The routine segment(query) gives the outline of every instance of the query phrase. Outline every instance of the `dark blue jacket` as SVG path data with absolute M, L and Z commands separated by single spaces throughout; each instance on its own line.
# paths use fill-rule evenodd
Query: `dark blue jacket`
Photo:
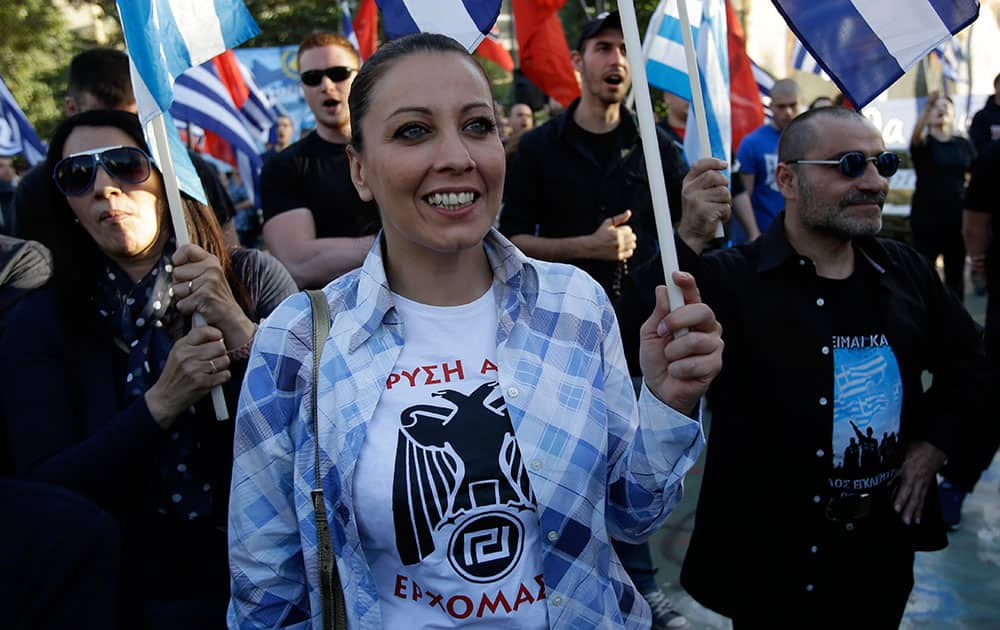
M 233 452 L 233 420 L 216 421 L 209 396 L 195 404 L 203 462 L 201 479 L 208 483 L 213 503 L 212 517 L 190 522 L 167 518 L 158 512 L 163 496 L 161 450 L 173 433 L 156 425 L 142 396 L 127 403 L 120 389 L 126 370 L 126 354 L 103 327 L 80 325 L 70 333 L 61 321 L 54 290 L 46 287 L 24 298 L 10 317 L 0 343 L 0 382 L 4 383 L 1 412 L 9 424 L 10 445 L 18 477 L 57 484 L 87 496 L 117 519 L 122 531 L 125 584 L 159 599 L 213 598 L 218 614 L 223 615 L 228 594 L 228 568 L 225 530 Z M 265 316 L 296 287 L 288 274 L 272 257 L 246 249 L 233 258 L 234 268 L 242 279 L 259 316 Z M 223 387 L 230 416 L 234 418 L 246 361 L 234 361 L 231 365 L 232 379 Z M 90 304 L 80 305 L 81 318 Z

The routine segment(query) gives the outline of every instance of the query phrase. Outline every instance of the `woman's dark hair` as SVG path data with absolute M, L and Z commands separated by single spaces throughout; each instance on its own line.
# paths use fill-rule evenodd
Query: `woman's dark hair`
M 457 53 L 473 62 L 482 74 L 488 86 L 491 82 L 483 69 L 460 43 L 448 36 L 431 33 L 417 33 L 390 41 L 380 47 L 361 67 L 352 85 L 349 100 L 351 123 L 351 145 L 356 152 L 361 153 L 363 142 L 361 124 L 370 107 L 372 96 L 380 79 L 399 60 L 418 53 Z
M 55 291 L 63 323 L 68 327 L 86 328 L 97 315 L 80 306 L 88 304 L 95 285 L 95 281 L 107 260 L 90 236 L 75 220 L 75 216 L 64 195 L 60 193 L 52 178 L 56 164 L 62 159 L 64 145 L 71 132 L 78 127 L 114 127 L 128 134 L 138 147 L 149 153 L 138 117 L 132 113 L 116 110 L 92 110 L 69 117 L 57 127 L 50 142 L 44 166 L 46 173 L 44 199 L 48 203 L 40 203 L 30 211 L 38 217 L 34 225 L 44 226 L 44 232 L 27 236 L 48 246 L 52 253 L 53 265 L 52 285 Z M 254 315 L 247 289 L 234 273 L 229 253 L 220 227 L 211 208 L 182 194 L 185 217 L 191 241 L 218 258 L 236 301 L 252 319 Z M 173 230 L 168 219 L 161 224 L 161 229 Z

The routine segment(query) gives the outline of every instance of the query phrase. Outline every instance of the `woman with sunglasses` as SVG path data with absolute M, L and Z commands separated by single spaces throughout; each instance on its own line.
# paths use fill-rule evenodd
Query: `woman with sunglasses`
M 960 301 L 964 299 L 965 246 L 962 234 L 962 216 L 967 176 L 970 172 L 976 151 L 969 139 L 953 134 L 954 106 L 951 99 L 933 91 L 928 97 L 924 108 L 914 127 L 911 138 L 910 151 L 916 178 L 911 204 L 910 223 L 914 247 L 935 264 L 938 256 L 943 256 L 945 283 Z
M 49 227 L 45 243 L 52 251 L 54 271 L 49 288 L 27 298 L 13 315 L 2 340 L 4 404 L 18 476 L 65 486 L 91 498 L 117 518 L 123 535 L 122 626 L 138 628 L 219 628 L 223 623 L 228 592 L 225 523 L 232 456 L 232 421 L 217 422 L 207 392 L 222 385 L 232 414 L 258 318 L 296 289 L 286 271 L 259 253 L 241 252 L 234 264 L 211 209 L 185 196 L 182 205 L 193 243 L 176 248 L 161 175 L 150 159 L 137 116 L 121 111 L 90 111 L 65 120 L 54 132 L 45 166 L 51 175 L 48 206 L 34 208 Z M 190 319 L 197 311 L 208 325 L 192 329 Z
M 316 358 L 309 298 L 289 298 L 258 332 L 238 414 L 229 530 L 234 588 L 229 627 L 320 627 L 326 602 L 320 579 L 321 527 L 328 526 L 348 627 L 418 628 L 456 626 L 541 628 L 649 626 L 650 612 L 609 544 L 609 535 L 639 543 L 657 529 L 680 498 L 680 481 L 704 443 L 697 416 L 698 399 L 720 368 L 721 329 L 687 274 L 674 275 L 688 302 L 667 315 L 666 288 L 660 287 L 658 309 L 642 328 L 643 391 L 637 406 L 613 310 L 601 286 L 578 268 L 528 259 L 492 227 L 500 206 L 506 165 L 489 83 L 481 67 L 456 41 L 424 33 L 386 43 L 362 66 L 349 97 L 353 134 L 349 150 L 353 182 L 362 198 L 376 201 L 384 227 L 361 267 L 322 289 L 333 323 Z

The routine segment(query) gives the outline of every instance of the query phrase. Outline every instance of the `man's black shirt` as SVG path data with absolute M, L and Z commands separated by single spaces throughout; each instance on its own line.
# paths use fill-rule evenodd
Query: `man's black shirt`
M 308 208 L 313 214 L 317 238 L 334 237 L 358 237 L 375 234 L 380 226 L 376 205 L 372 202 L 365 202 L 360 199 L 351 179 L 346 145 L 328 142 L 313 132 L 263 162 L 261 177 L 261 196 L 265 223 L 278 214 L 297 208 Z
M 805 597 L 804 585 L 821 578 L 824 567 L 810 549 L 850 532 L 827 518 L 824 511 L 830 497 L 831 431 L 836 403 L 835 345 L 831 340 L 845 325 L 812 261 L 796 252 L 786 238 L 782 213 L 754 243 L 697 256 L 677 238 L 680 266 L 695 274 L 703 300 L 713 309 L 724 330 L 723 369 L 707 393 L 713 419 L 693 538 L 680 576 L 683 585 L 698 601 L 730 617 L 745 611 L 762 589 Z M 867 286 L 855 292 L 853 308 L 868 310 L 872 330 L 883 333 L 898 363 L 902 395 L 899 441 L 904 449 L 916 441 L 928 441 L 952 457 L 958 457 L 981 414 L 985 362 L 980 329 L 943 285 L 932 266 L 912 248 L 898 242 L 872 238 L 854 240 L 855 268 Z M 877 541 L 889 556 L 872 557 L 863 562 L 885 562 L 892 554 L 941 548 L 947 543 L 936 490 L 932 485 L 925 498 L 922 523 L 905 528 L 885 498 L 879 502 L 884 525 L 863 533 L 859 522 L 854 535 Z M 659 262 L 646 268 L 652 283 L 664 281 Z M 925 370 L 934 375 L 931 387 L 925 391 L 921 380 Z M 647 302 L 641 309 L 649 314 L 653 303 Z
M 563 114 L 523 136 L 507 172 L 503 209 L 500 218 L 500 231 L 507 236 L 526 234 L 549 238 L 565 238 L 592 234 L 604 220 L 628 210 L 632 210 L 631 226 L 637 237 L 637 249 L 628 263 L 630 274 L 650 262 L 659 251 L 648 181 L 636 120 L 630 112 L 622 106 L 620 124 L 608 134 L 607 158 L 602 159 L 600 148 L 591 145 L 594 135 L 585 131 L 572 120 L 579 103 L 577 98 Z M 688 170 L 683 158 L 670 138 L 659 129 L 657 137 L 673 223 L 680 219 L 682 181 Z M 615 261 L 588 260 L 568 261 L 585 270 L 598 281 L 613 298 L 612 289 L 618 265 Z

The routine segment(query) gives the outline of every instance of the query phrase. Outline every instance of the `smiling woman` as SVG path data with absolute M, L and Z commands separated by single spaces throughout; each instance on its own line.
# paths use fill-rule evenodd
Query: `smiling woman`
M 410 299 L 441 306 L 466 304 L 483 295 L 493 279 L 482 243 L 496 217 L 502 197 L 505 162 L 503 148 L 497 131 L 489 82 L 478 63 L 451 50 L 415 52 L 397 60 L 389 68 L 383 60 L 384 74 L 374 67 L 368 86 L 359 78 L 353 89 L 360 106 L 352 105 L 354 137 L 349 148 L 352 177 L 363 201 L 377 200 L 386 244 L 386 271 L 393 290 Z
M 448 627 L 456 624 L 529 628 L 649 625 L 649 613 L 608 544 L 609 532 L 634 541 L 655 531 L 679 498 L 679 482 L 703 445 L 701 426 L 688 416 L 721 366 L 720 327 L 687 274 L 674 276 L 690 303 L 668 314 L 664 287 L 657 310 L 642 328 L 645 388 L 637 406 L 613 310 L 602 287 L 578 268 L 529 259 L 492 228 L 501 204 L 505 163 L 488 82 L 477 62 L 454 39 L 422 33 L 388 43 L 363 64 L 351 90 L 351 175 L 361 198 L 376 201 L 384 227 L 360 269 L 334 280 L 323 291 L 332 326 L 319 356 L 315 355 L 310 302 L 304 295 L 286 301 L 258 332 L 238 413 L 229 533 L 233 586 L 231 628 L 282 627 L 310 620 L 317 628 L 334 601 L 317 569 L 325 544 L 316 533 L 328 526 L 349 627 Z M 675 339 L 671 331 L 682 326 L 691 332 Z

